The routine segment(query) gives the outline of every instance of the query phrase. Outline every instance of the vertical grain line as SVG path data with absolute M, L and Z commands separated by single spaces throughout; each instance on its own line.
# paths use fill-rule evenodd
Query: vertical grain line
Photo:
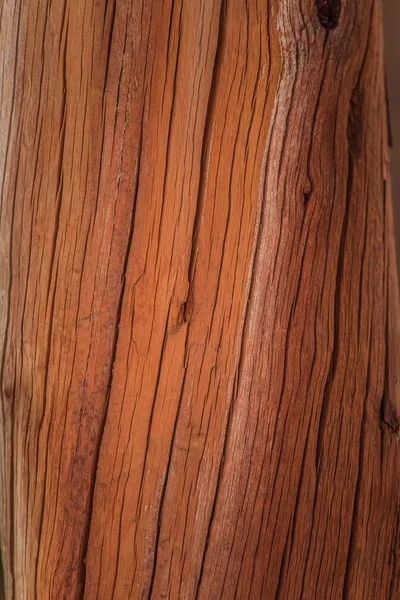
M 83 549 L 83 572 L 82 593 L 81 600 L 83 600 L 85 595 L 86 579 L 86 562 L 89 544 L 89 540 L 91 525 L 93 514 L 94 496 L 96 484 L 98 464 L 107 420 L 108 410 L 113 381 L 114 367 L 117 351 L 124 295 L 126 286 L 126 275 L 129 257 L 132 245 L 136 212 L 137 200 L 139 187 L 143 146 L 143 136 L 144 120 L 142 116 L 142 122 L 139 140 L 139 147 L 137 164 L 135 176 L 135 187 L 133 197 L 133 201 L 129 227 L 129 233 L 127 239 L 122 271 L 122 279 L 121 290 L 119 295 L 110 362 L 110 371 L 107 386 L 106 398 L 103 417 L 99 429 L 98 441 L 95 452 L 92 482 L 89 496 L 88 517 L 88 521 L 84 536 Z

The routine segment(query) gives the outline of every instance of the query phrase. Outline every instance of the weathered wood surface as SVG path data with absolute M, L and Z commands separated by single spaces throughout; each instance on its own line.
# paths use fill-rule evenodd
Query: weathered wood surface
M 399 599 L 399 500 L 400 328 L 388 167 L 388 145 L 379 0 L 271 0 L 37 0 L 0 0 L 1 121 L 0 136 L 1 227 L 0 234 L 1 439 L 0 534 L 8 600 L 265 599 Z

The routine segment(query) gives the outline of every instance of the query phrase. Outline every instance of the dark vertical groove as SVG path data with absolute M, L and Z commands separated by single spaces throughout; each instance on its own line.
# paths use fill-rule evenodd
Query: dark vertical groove
M 67 22 L 66 27 L 65 39 L 63 48 L 59 48 L 60 53 L 62 52 L 61 76 L 63 84 L 63 88 L 61 100 L 61 114 L 59 150 L 57 169 L 58 185 L 56 193 L 56 200 L 54 226 L 54 233 L 50 253 L 50 273 L 47 290 L 47 304 L 50 300 L 50 313 L 49 328 L 46 343 L 46 349 L 45 372 L 43 394 L 43 411 L 38 426 L 38 438 L 39 440 L 44 421 L 50 359 L 52 345 L 54 306 L 55 306 L 56 284 L 57 276 L 54 277 L 54 288 L 50 299 L 51 287 L 55 262 L 57 241 L 62 203 L 63 195 L 63 162 L 65 147 L 66 119 L 66 103 L 67 91 L 66 70 L 67 66 L 66 61 L 68 24 Z M 38 535 L 38 548 L 40 548 L 43 527 L 45 504 L 43 495 L 42 507 L 41 505 Z M 39 550 L 36 556 L 35 581 L 35 590 L 37 593 L 37 585 L 39 562 Z M 47 478 L 47 453 L 46 455 L 45 477 L 44 479 L 45 485 Z M 37 444 L 37 466 L 39 463 L 39 444 Z M 63 16 L 66 14 L 65 6 L 67 6 L 65 1 Z M 39 472 L 36 471 L 36 478 Z M 59 270 L 57 265 L 56 272 Z
M 126 272 L 133 239 L 136 209 L 141 167 L 143 135 L 143 123 L 144 119 L 142 117 L 142 126 L 140 134 L 137 166 L 135 176 L 135 188 L 133 198 L 133 204 L 130 221 L 129 230 L 122 270 L 122 279 L 121 290 L 119 296 L 110 362 L 110 369 L 103 417 L 99 428 L 98 441 L 95 452 L 94 464 L 91 482 L 88 504 L 88 523 L 84 535 L 82 568 L 83 570 L 81 592 L 81 600 L 84 598 L 86 578 L 86 562 L 91 524 L 93 513 L 93 506 L 98 464 L 107 418 L 109 402 L 113 380 L 113 372 L 117 351 L 122 310 L 124 296 L 126 284 Z
M 154 543 L 154 556 L 147 597 L 149 600 L 151 599 L 154 585 L 158 561 L 158 554 L 160 533 L 165 499 L 170 469 L 172 461 L 173 449 L 174 446 L 181 405 L 187 372 L 185 369 L 181 390 L 181 392 L 178 403 L 177 415 L 174 424 L 166 469 L 164 480 L 161 493 L 160 502 L 157 518 L 156 537 Z
M 43 388 L 44 392 L 44 406 L 38 429 L 38 437 L 39 439 L 42 428 L 45 414 L 45 407 L 48 381 L 49 367 L 52 344 L 55 298 L 58 275 L 58 264 L 57 266 L 54 281 L 54 288 L 50 304 L 49 329 L 47 337 L 44 384 Z M 47 480 L 47 474 L 48 464 L 46 455 L 43 480 L 44 482 L 43 497 L 40 514 L 38 533 L 38 550 L 40 547 L 44 520 L 45 500 L 44 502 L 45 488 Z M 35 590 L 38 594 L 37 586 L 39 561 L 39 550 L 36 556 L 35 581 Z M 50 426 L 48 429 L 46 448 L 50 447 L 49 446 Z M 37 454 L 36 461 L 39 465 L 39 444 L 37 444 Z M 38 470 L 36 468 L 35 492 L 36 494 Z
M 279 600 L 283 589 L 285 568 L 288 563 L 288 553 L 289 535 L 289 531 L 288 533 L 285 542 L 283 551 L 279 570 L 279 574 L 277 586 L 275 593 L 274 600 Z
M 105 16 L 103 26 L 103 37 L 104 35 L 104 30 L 107 19 L 108 6 L 111 4 L 111 10 L 110 25 L 108 37 L 107 52 L 106 66 L 105 68 L 103 92 L 103 104 L 106 97 L 107 84 L 110 65 L 111 52 L 116 12 L 116 0 L 113 0 L 110 4 L 110 2 L 105 3 L 107 4 Z
M 231 429 L 233 406 L 234 404 L 232 400 L 229 404 L 224 441 L 217 477 L 217 482 L 207 530 L 206 541 L 204 547 L 198 578 L 195 590 L 195 599 L 197 598 L 203 576 L 206 557 L 213 524 L 216 512 L 216 508 L 221 489 L 225 459 Z M 264 203 L 261 200 L 259 208 L 260 213 L 259 224 L 255 231 L 254 254 L 250 276 L 248 297 L 244 309 L 243 327 L 239 351 L 238 362 L 234 381 L 232 397 L 237 396 L 239 382 L 243 367 L 243 363 L 246 325 L 248 321 L 250 302 L 251 297 L 253 296 L 255 284 L 255 271 L 254 266 L 257 256 L 257 252 L 261 231 L 261 224 L 263 216 Z M 260 182 L 262 182 L 262 193 L 264 194 L 266 163 L 263 162 L 261 166 Z M 270 72 L 272 59 L 270 49 L 270 37 L 268 34 L 268 53 L 269 57 L 268 66 L 268 76 Z M 267 29 L 269 33 L 270 19 L 267 17 Z M 221 30 L 221 22 L 222 8 L 221 6 L 220 25 Z M 264 152 L 268 153 L 269 145 Z M 273 123 L 270 126 L 272 129 Z
M 190 310 L 193 300 L 192 296 L 193 292 L 193 282 L 195 273 L 198 242 L 199 228 L 203 207 L 207 173 L 204 168 L 207 158 L 207 153 L 211 136 L 212 121 L 215 110 L 218 83 L 220 79 L 220 74 L 222 66 L 222 54 L 226 44 L 226 20 L 225 16 L 226 8 L 226 0 L 221 0 L 219 19 L 218 36 L 209 96 L 204 129 L 202 145 L 200 176 L 196 209 L 193 225 L 192 242 L 192 246 L 188 270 L 189 287 L 187 305 L 189 309 L 189 314 L 184 316 L 189 320 L 189 328 L 190 326 Z M 218 470 L 217 481 L 213 502 L 210 513 L 210 517 L 198 576 L 195 587 L 194 598 L 197 598 L 198 593 L 204 569 L 205 560 L 211 531 L 211 527 L 214 517 L 221 477 L 221 472 L 224 460 L 224 456 L 227 437 L 225 435 L 224 446 Z M 184 381 L 182 387 L 182 393 L 184 386 Z
M 350 573 L 354 562 L 356 546 L 356 529 L 357 519 L 360 514 L 359 506 L 360 502 L 360 496 L 361 482 L 364 470 L 364 457 L 366 417 L 366 407 L 367 401 L 370 395 L 370 390 L 371 368 L 375 368 L 375 365 L 371 365 L 371 352 L 372 338 L 371 336 L 368 357 L 368 362 L 366 383 L 365 396 L 363 402 L 363 408 L 361 424 L 358 463 L 358 468 L 356 484 L 353 503 L 353 508 L 349 542 L 343 586 L 343 592 L 342 596 L 343 600 L 352 600 L 350 596 L 351 584 L 351 578 Z
M 394 586 L 398 587 L 398 577 L 399 579 L 397 562 L 398 562 L 399 543 L 400 521 L 400 502 L 397 507 L 395 524 L 392 547 L 391 548 L 391 558 L 392 566 L 390 582 L 389 587 L 389 595 L 388 600 L 396 600 L 394 593 L 396 591 Z
M 15 380 L 14 382 L 13 391 L 10 390 L 9 398 L 4 399 L 4 391 L 3 389 L 7 347 L 8 343 L 11 318 L 11 293 L 13 282 L 13 273 L 12 262 L 16 195 L 16 191 L 18 176 L 18 166 L 21 148 L 20 144 L 17 161 L 14 194 L 12 202 L 12 210 L 10 230 L 9 255 L 10 260 L 9 283 L 7 294 L 7 310 L 2 359 L 0 369 L 1 399 L 1 403 L 6 402 L 10 403 L 11 441 L 11 454 L 9 458 L 10 472 L 10 480 L 9 484 L 10 496 L 10 550 L 9 554 L 10 560 L 10 575 L 12 582 L 12 598 L 8 600 L 15 600 L 16 588 L 15 578 L 14 551 L 14 530 L 13 530 L 15 514 L 14 513 L 14 470 L 13 466 L 14 458 L 14 454 L 15 388 Z M 15 60 L 12 84 L 11 105 L 6 143 L 5 161 L 5 173 L 7 167 L 9 154 L 11 133 L 15 110 L 15 106 L 18 59 L 20 39 L 20 30 L 22 6 L 22 1 L 19 5 L 16 34 L 15 39 Z M 2 206 L 4 199 L 4 183 L 6 178 L 4 174 L 1 191 Z M 3 415 L 5 414 L 3 405 Z
M 10 575 L 12 579 L 12 600 L 15 600 L 14 554 L 14 540 L 13 536 L 14 510 L 14 470 L 13 466 L 14 454 L 14 432 L 15 410 L 15 376 L 12 391 L 10 382 L 7 382 L 7 388 L 4 387 L 4 376 L 11 318 L 11 293 L 13 282 L 13 267 L 12 263 L 14 230 L 16 198 L 14 193 L 12 205 L 10 232 L 9 255 L 10 259 L 7 310 L 2 357 L 0 368 L 1 395 L 3 416 L 5 425 L 6 418 L 4 404 L 8 403 L 7 410 L 10 414 L 11 432 L 11 453 L 9 458 L 10 472 L 9 495 L 10 493 L 10 550 L 9 554 L 10 560 Z M 18 164 L 17 164 L 15 185 L 14 190 L 16 190 L 18 177 Z
M 379 411 L 379 424 L 381 435 L 381 469 L 382 467 L 384 441 L 385 433 L 390 433 L 399 436 L 400 430 L 400 421 L 399 416 L 391 397 L 390 392 L 390 370 L 389 347 L 390 334 L 389 327 L 389 316 L 390 312 L 389 297 L 389 277 L 386 276 L 386 283 L 384 291 L 386 298 L 385 331 L 385 342 L 384 373 L 384 383 L 382 396 Z M 386 182 L 384 182 L 383 189 L 385 219 L 384 226 L 386 232 Z M 385 249 L 386 245 L 385 235 L 384 234 L 383 245 Z
M 334 378 L 336 373 L 339 357 L 339 348 L 341 337 L 341 294 L 343 279 L 345 255 L 345 250 L 349 221 L 349 215 L 353 185 L 354 167 L 354 160 L 349 146 L 348 163 L 348 174 L 346 198 L 346 202 L 341 235 L 336 279 L 334 309 L 334 341 L 330 365 L 322 401 L 319 426 L 318 427 L 316 453 L 315 461 L 317 474 L 319 473 L 321 461 L 323 457 L 323 441 L 326 425 L 330 396 Z
M 351 580 L 350 573 L 355 553 L 356 545 L 356 527 L 357 517 L 359 514 L 359 505 L 361 482 L 363 471 L 365 436 L 365 423 L 366 419 L 365 412 L 365 399 L 364 402 L 363 413 L 361 426 L 358 463 L 358 469 L 356 485 L 353 504 L 353 509 L 349 543 L 343 587 L 343 592 L 342 596 L 343 600 L 353 600 L 350 595 L 351 585 Z
M 174 74 L 172 84 L 172 101 L 169 116 L 168 128 L 166 144 L 166 160 L 163 181 L 163 190 L 162 194 L 163 200 L 161 204 L 160 223 L 163 221 L 166 202 L 165 199 L 165 194 L 169 165 L 171 161 L 171 134 L 176 113 L 175 109 L 177 80 L 179 68 L 180 49 L 181 41 L 182 3 L 180 7 L 178 26 L 178 37 L 175 63 L 174 68 Z M 173 8 L 170 17 L 167 54 L 169 55 L 173 19 Z M 161 233 L 159 229 L 158 237 L 158 241 L 155 262 L 158 262 L 161 244 L 160 235 Z M 168 55 L 167 64 L 171 59 Z
M 186 334 L 187 341 L 190 324 L 190 312 L 193 290 L 192 285 L 196 266 L 197 240 L 201 216 L 203 208 L 203 204 L 206 181 L 206 173 L 204 167 L 206 162 L 208 146 L 211 135 L 211 126 L 216 96 L 217 84 L 220 76 L 222 50 L 225 45 L 226 32 L 226 28 L 224 16 L 225 0 L 222 0 L 220 9 L 218 37 L 214 61 L 214 65 L 210 89 L 203 135 L 199 187 L 192 233 L 192 246 L 189 260 L 188 273 L 189 284 L 188 297 L 183 316 L 184 322 L 188 321 L 188 328 Z M 149 588 L 148 594 L 148 598 L 152 597 L 157 567 L 158 549 L 163 510 L 174 445 L 176 436 L 177 426 L 179 419 L 187 371 L 185 369 L 174 427 L 165 477 L 160 502 L 157 520 L 157 531 L 155 543 L 155 554 Z M 185 346 L 185 354 L 184 363 L 186 366 L 187 350 Z M 197 595 L 197 586 L 196 591 L 195 595 Z
M 147 457 L 149 445 L 150 445 L 150 436 L 153 422 L 155 407 L 157 393 L 160 381 L 165 347 L 167 342 L 169 321 L 171 302 L 170 302 L 161 349 L 156 381 L 154 396 L 150 414 L 149 422 L 147 430 L 145 457 Z M 154 544 L 155 552 L 155 557 L 150 585 L 152 585 L 152 580 L 154 579 L 155 565 L 157 557 L 158 543 L 160 531 L 161 517 L 161 510 L 158 515 L 157 523 L 156 540 Z M 146 470 L 146 460 L 145 458 L 142 471 L 138 498 L 139 496 L 138 504 L 141 505 L 142 499 L 142 493 Z M 117 565 L 114 578 L 111 600 L 115 599 L 115 590 L 117 581 L 120 551 L 120 546 L 118 552 Z M 162 490 L 161 501 L 162 503 L 165 494 L 166 482 L 172 454 L 170 450 L 168 465 Z M 130 435 L 132 430 L 132 423 L 131 425 Z M 139 512 L 139 505 L 136 511 Z M 117 597 L 115 600 L 120 600 Z
M 207 173 L 204 167 L 206 163 L 207 155 L 211 134 L 212 122 L 216 100 L 218 82 L 220 78 L 220 73 L 222 65 L 222 53 L 226 43 L 226 21 L 225 16 L 226 4 L 226 0 L 221 0 L 217 46 L 215 54 L 214 63 L 205 122 L 202 145 L 199 186 L 198 189 L 198 194 L 192 232 L 192 247 L 189 261 L 188 272 L 189 285 L 188 298 L 188 306 L 191 305 L 193 291 L 192 286 L 196 265 L 196 259 L 197 253 L 199 228 L 203 207 Z
M 388 354 L 389 334 L 389 278 L 386 271 L 383 284 L 383 293 L 386 297 L 385 330 L 385 345 L 384 368 L 384 384 L 379 414 L 380 436 L 380 460 L 381 478 L 383 473 L 385 440 L 384 429 L 382 425 L 384 416 L 384 402 L 389 390 L 389 358 Z M 387 270 L 390 262 L 388 255 L 387 248 L 386 234 L 388 225 L 387 220 L 387 187 L 385 179 L 383 182 L 383 196 L 384 208 L 383 212 L 384 218 L 384 224 L 382 245 L 385 251 L 385 266 Z
M 149 585 L 148 597 L 150 598 L 154 584 L 158 559 L 158 550 L 164 502 L 172 457 L 172 452 L 176 433 L 178 418 L 185 380 L 186 372 L 182 384 L 173 431 L 168 457 L 167 466 L 161 492 L 159 509 L 157 516 L 156 537 L 154 543 L 154 554 L 152 568 Z M 160 223 L 163 218 L 165 203 L 165 192 L 168 167 L 168 163 L 170 156 L 170 146 L 172 125 L 175 112 L 174 108 L 176 99 L 176 84 L 177 80 L 181 35 L 182 3 L 179 14 L 178 37 L 175 67 L 172 91 L 172 102 L 168 127 L 166 157 L 166 164 L 164 173 L 163 188 L 163 200 L 161 210 Z M 145 456 L 146 458 L 150 440 L 150 435 L 153 421 L 156 399 L 160 381 L 164 350 L 166 345 L 168 330 L 171 302 L 167 314 L 165 328 L 160 355 L 160 360 L 157 373 L 155 390 L 153 398 L 147 435 Z M 146 468 L 146 459 L 145 457 L 143 466 L 141 478 L 138 504 L 141 504 L 141 497 L 142 489 Z M 167 55 L 169 53 L 173 19 L 173 9 L 172 7 L 170 15 Z M 157 263 L 161 244 L 158 242 L 157 249 L 156 261 Z
M 391 121 L 391 116 L 389 96 L 388 87 L 387 74 L 385 69 L 384 78 L 385 100 L 386 116 L 387 128 L 388 144 L 389 148 L 393 148 L 393 137 Z

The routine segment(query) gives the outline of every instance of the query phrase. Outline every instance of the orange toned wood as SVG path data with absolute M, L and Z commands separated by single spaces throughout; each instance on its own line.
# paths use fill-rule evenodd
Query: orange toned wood
M 310 599 L 387 600 L 399 597 L 399 508 L 400 320 L 391 209 L 386 103 L 384 89 L 380 3 L 373 0 L 135 0 L 1 1 L 1 78 L 0 167 L 1 190 L 0 271 L 1 404 L 0 531 L 7 600 L 119 600 Z

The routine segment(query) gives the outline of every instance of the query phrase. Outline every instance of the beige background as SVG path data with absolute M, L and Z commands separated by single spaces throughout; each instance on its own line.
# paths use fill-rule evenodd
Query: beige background
M 400 268 L 400 0 L 383 0 L 384 18 L 385 56 L 389 97 L 389 103 L 391 127 L 393 140 L 392 157 L 392 178 L 393 200 L 395 219 L 395 228 L 398 262 Z

